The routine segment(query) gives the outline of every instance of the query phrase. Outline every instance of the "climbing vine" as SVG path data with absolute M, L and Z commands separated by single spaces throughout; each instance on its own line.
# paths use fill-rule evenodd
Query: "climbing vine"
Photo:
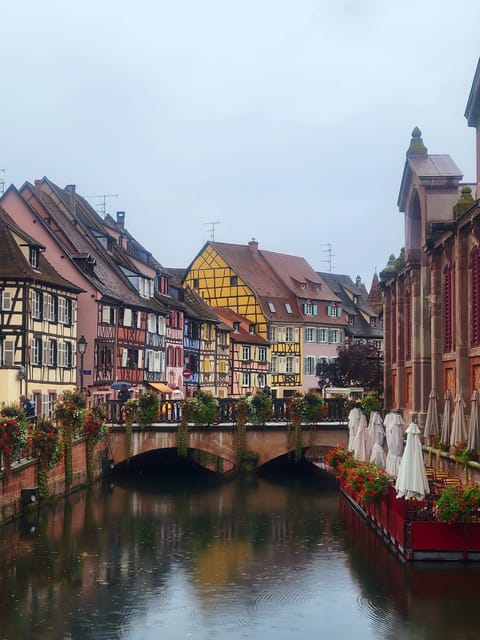
M 54 414 L 61 424 L 63 438 L 65 471 L 65 484 L 68 488 L 73 480 L 73 465 L 72 461 L 73 441 L 75 435 L 78 435 L 83 425 L 85 417 L 85 398 L 83 394 L 78 388 L 72 391 L 65 391 L 60 399 L 54 404 Z
M 38 463 L 37 475 L 39 492 L 40 497 L 44 498 L 48 497 L 48 473 L 56 464 L 60 460 L 63 449 L 63 444 L 57 427 L 51 420 L 39 418 L 31 437 L 33 454 L 37 457 Z
M 93 482 L 94 478 L 94 472 L 93 457 L 96 444 L 103 439 L 108 431 L 105 424 L 106 414 L 104 407 L 101 405 L 95 405 L 87 410 L 82 431 L 86 438 L 86 470 L 87 484 Z
M 132 398 L 125 402 L 124 408 L 125 420 L 125 435 L 126 457 L 127 463 L 132 455 L 132 439 L 133 423 L 137 417 L 138 409 L 138 399 Z

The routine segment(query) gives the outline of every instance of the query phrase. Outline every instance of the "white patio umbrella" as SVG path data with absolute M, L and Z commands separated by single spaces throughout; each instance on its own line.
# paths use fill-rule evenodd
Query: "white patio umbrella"
M 395 486 L 397 493 L 397 498 L 414 499 L 424 499 L 425 495 L 429 493 L 429 486 L 423 456 L 423 452 L 419 436 L 420 430 L 416 424 L 412 422 L 407 429 L 407 439 L 404 453 L 401 461 Z
M 432 389 L 430 393 L 424 430 L 424 443 L 429 444 L 431 438 L 435 439 L 439 432 L 439 426 L 437 406 L 437 400 L 438 396 L 436 390 Z
M 474 389 L 472 396 L 471 409 L 470 416 L 468 440 L 467 445 L 468 449 L 476 451 L 478 454 L 480 451 L 480 431 L 478 411 L 479 411 L 478 400 L 479 402 L 479 395 L 477 389 Z
M 455 446 L 460 443 L 466 443 L 468 438 L 465 415 L 465 403 L 460 393 L 455 396 L 455 403 L 451 434 L 450 435 L 450 446 Z
M 451 415 L 451 398 L 452 398 L 450 390 L 447 389 L 444 398 L 444 410 L 442 420 L 441 435 L 440 440 L 442 444 L 446 445 L 450 445 L 450 439 L 451 429 L 450 425 Z
M 392 476 L 396 477 L 398 474 L 400 464 L 404 448 L 403 434 L 405 424 L 400 413 L 393 412 L 387 416 L 385 423 L 385 431 L 388 450 L 387 452 L 385 470 Z
M 383 428 L 383 421 L 381 416 L 378 411 L 372 411 L 370 415 L 368 426 L 366 434 L 366 451 L 367 459 L 369 459 L 371 455 L 373 446 L 375 439 L 375 425 L 379 422 L 382 428 L 382 432 L 384 433 Z
M 349 436 L 348 447 L 348 451 L 352 452 L 354 447 L 354 440 L 357 433 L 361 418 L 362 414 L 361 408 L 355 407 L 349 412 L 348 419 Z
M 373 462 L 378 467 L 384 469 L 386 465 L 386 454 L 383 445 L 385 437 L 385 432 L 382 420 L 380 414 L 377 412 L 372 412 L 370 420 L 369 428 L 368 430 L 372 429 L 373 437 L 372 435 L 373 443 L 370 458 L 370 462 Z
M 367 461 L 368 459 L 366 449 L 367 423 L 365 415 L 362 413 L 360 418 L 359 423 L 358 429 L 353 443 L 353 454 L 356 459 L 360 461 Z

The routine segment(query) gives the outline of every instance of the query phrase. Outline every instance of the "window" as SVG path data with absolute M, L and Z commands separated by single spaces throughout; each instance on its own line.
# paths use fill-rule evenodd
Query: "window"
M 1 307 L 2 311 L 11 311 L 12 307 L 12 301 L 11 292 L 3 290 L 1 293 Z
M 285 372 L 288 373 L 293 373 L 294 369 L 293 365 L 294 359 L 292 356 L 288 356 L 286 357 L 285 366 Z
M 199 280 L 198 278 L 194 278 L 193 281 L 193 287 L 194 289 L 198 289 L 199 287 Z
M 349 315 L 348 317 L 348 321 L 349 325 L 354 325 L 355 321 L 355 316 L 353 315 Z
M 307 289 L 307 285 L 306 283 L 302 283 L 301 282 L 300 287 L 302 290 L 306 290 Z
M 260 388 L 264 388 L 266 385 L 266 374 L 262 373 L 259 373 L 257 377 L 258 383 L 258 387 Z
M 43 362 L 49 367 L 57 367 L 57 344 L 56 340 L 48 339 L 43 342 Z
M 42 318 L 43 304 L 43 299 L 41 293 L 37 291 L 33 291 L 32 296 L 32 318 L 39 320 L 43 319 Z
M 249 361 L 251 358 L 251 353 L 250 346 L 246 345 L 243 345 L 242 348 L 241 357 L 242 361 Z
M 114 308 L 112 306 L 108 305 L 103 305 L 102 308 L 102 323 L 105 324 L 110 324 L 108 325 L 114 324 L 115 320 Z
M 275 307 L 273 303 L 273 302 L 268 301 L 270 302 L 267 303 L 269 308 L 270 312 L 275 313 L 276 311 Z
M 51 322 L 57 322 L 58 312 L 58 300 L 57 296 L 48 293 L 44 293 L 44 301 L 45 319 Z
M 286 327 L 285 330 L 285 342 L 293 342 L 293 328 L 291 327 Z
M 335 329 L 331 329 L 329 333 L 329 342 L 332 343 L 339 343 L 340 341 L 340 331 Z
M 304 374 L 307 375 L 314 375 L 316 371 L 316 368 L 315 357 L 311 356 L 308 356 L 304 358 Z
M 32 366 L 40 366 L 42 363 L 42 344 L 40 338 L 33 338 L 31 342 L 30 349 L 30 359 Z
M 71 325 L 72 309 L 72 301 L 63 297 L 58 297 L 58 322 L 65 325 Z
M 244 372 L 242 373 L 241 386 L 244 387 L 249 387 L 250 385 L 250 373 L 248 372 Z
M 273 343 L 277 342 L 277 336 L 276 327 L 272 326 L 270 326 L 269 329 L 269 340 L 272 344 Z
M 334 303 L 333 303 L 327 306 L 327 315 L 330 317 L 340 317 L 341 315 L 341 308 Z
M 285 303 L 285 308 L 288 314 L 292 314 L 292 309 L 290 304 L 289 303 Z
M 305 330 L 305 341 L 308 342 L 314 342 L 315 340 L 315 329 L 311 327 L 307 327 Z
M 237 286 L 238 284 L 238 277 L 236 275 L 232 275 L 231 277 L 230 275 L 230 286 Z
M 72 368 L 72 344 L 68 342 L 58 342 L 58 366 L 65 368 Z
M 3 366 L 10 367 L 14 365 L 15 341 L 12 339 L 4 339 L 2 346 L 3 354 L 2 352 L 1 365 Z
M 375 317 L 371 317 L 370 320 L 370 326 L 372 327 L 376 327 L 376 319 Z
M 34 269 L 38 269 L 39 261 L 39 252 L 37 247 L 30 247 L 30 252 L 29 258 L 30 264 Z
M 131 327 L 132 325 L 132 310 L 129 308 L 124 308 L 123 311 L 123 326 L 127 327 Z
M 272 356 L 270 366 L 270 372 L 274 374 L 277 373 L 278 373 L 279 368 L 278 365 L 279 365 L 278 360 L 278 356 Z
M 305 315 L 316 316 L 318 315 L 318 306 L 317 304 L 313 304 L 310 302 L 303 304 L 303 311 Z
M 240 323 L 238 322 L 234 322 L 233 325 L 234 333 L 239 333 L 240 327 Z
M 157 318 L 155 314 L 151 313 L 149 313 L 147 319 L 147 326 L 148 332 L 152 333 L 156 333 L 157 331 Z
M 258 350 L 258 361 L 261 362 L 266 362 L 267 357 L 267 351 L 265 347 L 259 347 Z
M 316 330 L 317 336 L 317 343 L 327 343 L 328 341 L 328 330 L 326 329 L 318 329 Z
M 250 324 L 249 327 L 249 332 L 251 335 L 255 334 L 255 324 Z
M 359 296 L 355 294 L 353 296 L 353 302 L 354 304 L 358 304 L 359 302 Z

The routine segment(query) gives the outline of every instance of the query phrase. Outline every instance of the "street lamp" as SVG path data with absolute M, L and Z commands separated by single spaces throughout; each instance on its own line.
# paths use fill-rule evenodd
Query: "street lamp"
M 77 343 L 77 350 L 80 356 L 80 389 L 83 394 L 83 389 L 84 383 L 83 379 L 84 371 L 84 355 L 88 344 L 86 339 L 84 335 L 82 334 Z

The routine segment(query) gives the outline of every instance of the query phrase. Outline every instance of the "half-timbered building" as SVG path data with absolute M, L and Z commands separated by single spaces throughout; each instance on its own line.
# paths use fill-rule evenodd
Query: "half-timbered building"
M 64 391 L 73 389 L 77 384 L 76 351 L 77 329 L 77 298 L 81 289 L 62 277 L 46 259 L 44 246 L 22 230 L 4 210 L 0 208 L 0 321 L 0 378 L 1 398 L 5 403 L 18 402 L 20 394 L 26 395 L 33 401 L 37 415 L 50 416 L 54 400 Z

